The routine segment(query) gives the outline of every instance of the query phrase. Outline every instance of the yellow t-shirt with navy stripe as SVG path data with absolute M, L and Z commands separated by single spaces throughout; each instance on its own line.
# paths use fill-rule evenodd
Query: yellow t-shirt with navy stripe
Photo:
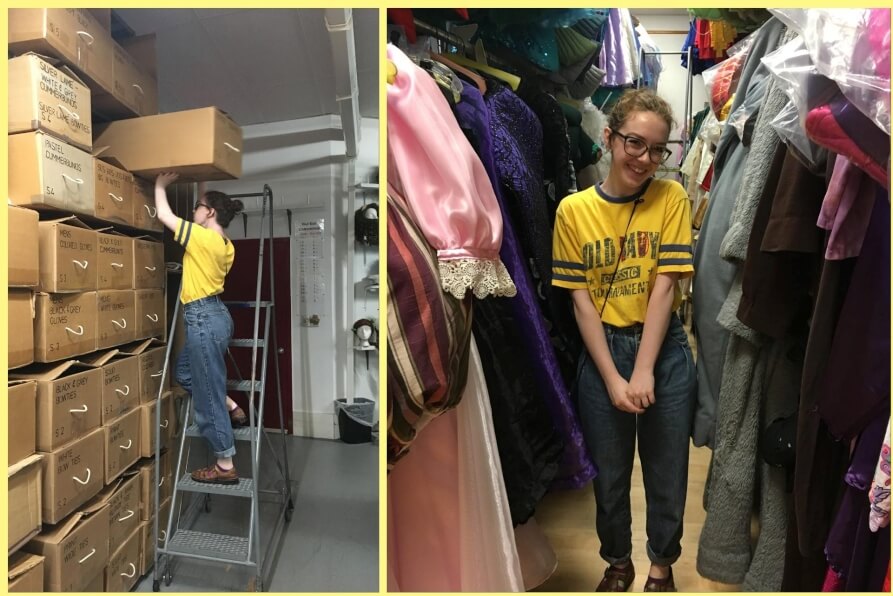
M 235 250 L 232 242 L 216 232 L 205 228 L 195 223 L 179 219 L 176 227 L 175 240 L 186 249 L 183 259 L 183 281 L 180 299 L 184 304 L 203 298 L 215 295 L 223 292 L 225 278 L 232 266 Z
M 597 187 L 592 187 L 562 199 L 557 211 L 553 237 L 552 285 L 559 287 L 588 290 L 597 311 L 601 313 L 603 302 L 605 307 L 601 318 L 603 322 L 620 327 L 644 323 L 649 298 L 658 273 L 679 272 L 682 279 L 693 274 L 691 219 L 691 206 L 683 187 L 676 181 L 654 179 L 639 193 L 626 197 L 612 197 Z M 677 283 L 673 306 L 675 311 L 681 303 L 681 292 Z

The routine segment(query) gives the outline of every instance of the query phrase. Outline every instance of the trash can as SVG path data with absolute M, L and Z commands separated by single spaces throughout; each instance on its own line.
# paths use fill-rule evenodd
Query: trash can
M 348 404 L 345 398 L 337 399 L 335 405 L 338 412 L 339 436 L 344 443 L 354 444 L 371 442 L 375 402 L 369 398 L 354 398 L 353 404 Z

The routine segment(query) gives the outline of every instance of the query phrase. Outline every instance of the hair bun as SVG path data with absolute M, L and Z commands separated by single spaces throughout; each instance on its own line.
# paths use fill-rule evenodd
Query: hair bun
M 244 205 L 242 201 L 238 199 L 231 200 L 232 211 L 234 214 L 239 213 L 243 211 Z

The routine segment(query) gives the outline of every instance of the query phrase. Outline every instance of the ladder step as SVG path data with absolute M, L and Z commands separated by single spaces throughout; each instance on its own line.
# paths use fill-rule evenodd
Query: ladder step
M 207 557 L 213 557 L 235 563 L 248 563 L 248 552 L 249 542 L 246 537 L 233 536 L 188 530 L 178 530 L 171 538 L 165 551 L 170 554 L 199 555 Z
M 260 348 L 265 347 L 265 340 L 263 339 L 254 340 L 254 339 L 249 338 L 247 339 L 231 339 L 229 345 L 231 347 L 241 347 L 252 348 L 256 344 Z
M 235 440 L 250 441 L 252 434 L 252 429 L 249 427 L 238 427 L 233 429 L 233 435 Z M 203 437 L 196 424 L 192 424 L 187 429 L 186 434 L 190 437 Z
M 258 302 L 252 301 L 222 301 L 227 306 L 238 308 L 254 308 L 255 306 L 259 306 L 263 308 L 268 308 L 274 305 L 273 301 L 262 301 Z
M 240 478 L 238 484 L 227 485 L 197 482 L 195 482 L 188 473 L 181 478 L 177 484 L 177 489 L 185 491 L 208 494 L 215 494 L 247 498 L 253 498 L 254 481 L 250 478 Z
M 228 389 L 233 389 L 235 390 L 248 392 L 253 390 L 259 392 L 261 389 L 261 381 L 255 381 L 252 387 L 252 381 L 247 381 L 227 380 L 226 385 Z

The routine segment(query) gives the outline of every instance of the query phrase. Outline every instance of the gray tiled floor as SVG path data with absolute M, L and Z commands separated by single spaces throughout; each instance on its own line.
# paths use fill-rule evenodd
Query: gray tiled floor
M 289 437 L 289 461 L 293 484 L 297 483 L 294 515 L 281 540 L 267 589 L 271 591 L 306 592 L 357 592 L 378 590 L 378 446 L 373 444 L 348 445 L 338 441 Z M 161 586 L 162 591 L 245 591 L 253 588 L 250 583 L 254 572 L 241 567 L 178 558 L 171 586 Z M 247 534 L 249 511 L 247 501 L 215 496 L 212 500 L 212 511 L 199 517 L 194 529 L 241 535 Z M 262 528 L 272 528 L 270 519 L 275 521 L 278 510 L 275 505 L 261 502 Z M 152 591 L 152 571 L 137 586 L 136 591 Z M 246 450 L 235 459 L 239 470 L 248 469 L 248 454 Z M 262 533 L 261 542 L 267 542 Z

